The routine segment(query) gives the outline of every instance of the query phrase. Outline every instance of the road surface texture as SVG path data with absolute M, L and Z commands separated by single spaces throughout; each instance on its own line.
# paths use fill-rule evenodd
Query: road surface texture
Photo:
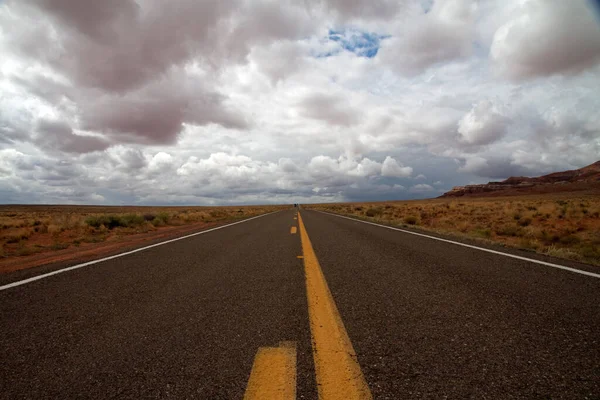
M 391 230 L 315 211 L 290 209 L 127 255 L 11 287 L 0 286 L 0 399 L 86 398 L 193 398 L 208 399 L 297 398 L 482 399 L 536 398 L 600 399 L 600 278 Z M 546 260 L 584 270 L 599 272 L 588 266 Z M 4 275 L 1 286 L 12 278 Z

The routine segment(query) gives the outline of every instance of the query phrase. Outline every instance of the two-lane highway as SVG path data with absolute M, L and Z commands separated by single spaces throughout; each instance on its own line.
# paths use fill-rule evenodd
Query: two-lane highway
M 290 397 L 309 398 L 467 398 L 600 398 L 600 279 L 593 277 L 413 235 L 313 211 L 291 209 L 6 289 L 0 291 L 0 398 L 200 398 L 204 399 Z
M 364 374 L 375 398 L 486 398 L 497 399 L 520 398 L 600 398 L 600 279 L 387 229 L 340 217 L 312 211 L 303 211 L 302 215 L 332 293 L 342 316 Z
M 229 227 L 47 278 L 0 292 L 0 397 L 8 399 L 29 398 L 241 398 L 244 393 L 255 355 L 260 347 L 276 345 L 283 340 L 297 342 L 298 393 L 313 399 L 316 395 L 302 261 L 296 257 L 302 253 L 298 236 L 290 234 L 294 212 L 290 210 L 269 215 Z

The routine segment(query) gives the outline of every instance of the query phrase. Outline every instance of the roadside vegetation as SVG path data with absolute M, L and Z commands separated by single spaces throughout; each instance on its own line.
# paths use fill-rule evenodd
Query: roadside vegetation
M 2 205 L 0 209 L 0 260 L 8 258 L 83 246 L 87 243 L 96 243 L 108 241 L 116 241 L 128 236 L 161 230 L 167 230 L 182 226 L 198 227 L 221 222 L 227 222 L 249 217 L 284 208 L 284 206 L 203 207 L 144 207 L 72 206 Z
M 423 230 L 509 246 L 567 259 L 600 265 L 600 196 L 550 195 L 496 198 L 469 198 L 367 203 L 345 203 L 312 205 L 306 207 L 360 218 L 389 225 L 404 227 L 415 227 Z

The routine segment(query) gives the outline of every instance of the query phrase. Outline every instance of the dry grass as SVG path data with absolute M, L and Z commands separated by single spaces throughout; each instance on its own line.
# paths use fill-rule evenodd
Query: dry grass
M 547 195 L 495 198 L 436 199 L 427 200 L 367 203 L 345 203 L 312 205 L 307 207 L 366 219 L 390 225 L 415 227 L 429 231 L 506 245 L 559 257 L 600 265 L 600 196 L 561 193 L 553 195 Z
M 180 226 L 198 223 L 209 223 L 230 221 L 249 217 L 284 208 L 288 206 L 246 206 L 224 207 L 154 207 L 118 206 L 114 207 L 104 206 L 48 206 L 26 205 L 1 205 L 0 210 L 0 258 L 21 256 L 79 246 L 84 243 L 94 243 L 114 240 L 119 237 L 162 229 L 171 226 Z

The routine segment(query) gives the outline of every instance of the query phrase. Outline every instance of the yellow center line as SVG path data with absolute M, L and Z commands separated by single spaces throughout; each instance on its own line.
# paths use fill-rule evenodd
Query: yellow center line
M 281 342 L 279 347 L 261 347 L 256 354 L 244 397 L 244 400 L 253 400 L 272 399 L 291 400 L 296 398 L 296 347 L 294 342 Z
M 290 233 L 292 234 L 296 234 L 297 232 L 297 227 L 293 226 L 294 227 L 291 227 Z
M 325 279 L 302 220 L 299 214 L 299 225 L 304 259 L 309 315 L 319 399 L 327 400 L 348 399 L 372 399 L 372 396 L 361 370 L 356 355 Z

